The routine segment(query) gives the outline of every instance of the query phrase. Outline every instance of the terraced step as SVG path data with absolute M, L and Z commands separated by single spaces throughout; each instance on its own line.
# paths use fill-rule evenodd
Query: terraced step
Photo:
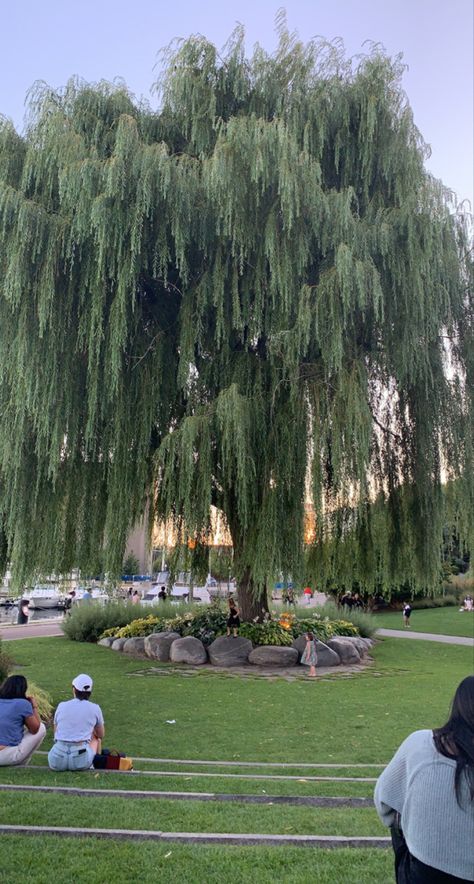
M 377 782 L 377 777 L 340 777 L 305 775 L 287 775 L 234 773 L 182 771 L 135 769 L 131 771 L 101 770 L 100 774 L 116 774 L 127 777 L 132 777 L 137 775 L 144 776 L 178 777 L 193 778 L 197 777 L 227 779 L 239 779 L 273 781 L 299 781 L 303 778 L 309 782 L 373 782 Z M 35 765 L 34 770 L 49 770 L 48 766 Z M 85 774 L 98 773 L 94 769 L 81 772 Z
M 0 827 L 0 834 L 45 835 L 72 837 L 91 837 L 120 840 L 142 840 L 178 843 L 228 845 L 297 846 L 319 848 L 387 848 L 391 847 L 391 839 L 387 837 L 358 836 L 360 837 L 304 835 L 274 835 L 247 833 L 242 834 L 197 832 L 170 832 L 146 830 L 87 828 L 48 826 L 9 825 L 3 824 Z
M 317 807 L 373 807 L 373 798 L 359 797 L 301 796 L 284 796 L 250 795 L 232 793 L 188 792 L 142 790 L 99 789 L 86 789 L 78 787 L 69 787 L 34 785 L 0 784 L 0 791 L 27 792 L 37 792 L 88 797 L 114 797 L 167 799 L 201 801 L 234 802 L 271 805 L 281 804 L 292 805 L 303 805 Z

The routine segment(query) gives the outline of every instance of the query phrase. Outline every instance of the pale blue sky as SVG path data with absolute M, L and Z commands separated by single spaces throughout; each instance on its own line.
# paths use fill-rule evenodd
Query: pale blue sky
M 14 6 L 2 1 L 0 13 L 2 48 L 0 59 L 0 112 L 13 119 L 18 129 L 22 128 L 26 92 L 35 80 L 41 79 L 56 87 L 64 85 L 72 74 L 90 81 L 123 77 L 133 93 L 149 98 L 157 52 L 174 38 L 200 32 L 221 47 L 238 20 L 245 25 L 249 50 L 257 40 L 268 50 L 275 46 L 274 20 L 279 0 L 228 0 L 224 2 L 209 0 L 83 0 L 27 0 Z M 298 31 L 303 41 L 317 34 L 330 39 L 342 37 L 350 55 L 360 51 L 363 42 L 369 39 L 383 43 L 390 54 L 402 52 L 409 67 L 403 82 L 415 115 L 415 121 L 432 150 L 428 168 L 457 193 L 459 199 L 473 198 L 473 0 L 301 0 L 287 0 L 286 6 L 289 29 Z

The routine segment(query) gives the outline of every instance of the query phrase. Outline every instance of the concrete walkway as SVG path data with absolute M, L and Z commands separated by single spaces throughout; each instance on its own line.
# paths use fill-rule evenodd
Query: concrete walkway
M 63 618 L 51 619 L 39 620 L 26 625 L 4 625 L 0 624 L 0 638 L 5 641 L 15 640 L 28 638 L 47 637 L 63 636 L 61 625 Z
M 413 632 L 410 630 L 396 630 L 380 628 L 376 632 L 377 636 L 423 640 L 456 645 L 465 645 L 474 647 L 474 638 L 458 636 L 452 636 L 419 632 Z

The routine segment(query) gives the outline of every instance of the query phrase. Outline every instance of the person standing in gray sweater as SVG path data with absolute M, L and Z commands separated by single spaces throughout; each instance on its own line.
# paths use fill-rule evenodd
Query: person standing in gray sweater
M 449 719 L 443 727 L 433 730 L 419 730 L 407 737 L 377 781 L 374 798 L 376 809 L 383 824 L 390 827 L 395 855 L 396 884 L 451 884 L 474 881 L 474 675 L 466 678 L 460 683 L 455 694 Z

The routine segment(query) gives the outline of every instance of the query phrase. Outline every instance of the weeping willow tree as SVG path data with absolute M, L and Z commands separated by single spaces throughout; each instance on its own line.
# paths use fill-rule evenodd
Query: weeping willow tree
M 303 46 L 282 24 L 277 51 L 270 55 L 259 48 L 247 59 L 241 29 L 236 30 L 221 56 L 205 38 L 191 38 L 168 51 L 159 83 L 160 112 L 136 102 L 123 85 L 71 83 L 60 93 L 38 84 L 31 95 L 28 127 L 22 137 L 4 120 L 0 134 L 0 494 L 4 554 L 21 580 L 31 572 L 90 567 L 103 548 L 110 571 L 119 568 L 128 532 L 142 514 L 171 520 L 194 541 L 197 557 L 209 532 L 211 505 L 224 512 L 231 535 L 243 617 L 256 616 L 264 603 L 267 581 L 279 572 L 301 574 L 307 501 L 317 514 L 311 567 L 318 578 L 351 576 L 375 584 L 418 580 L 428 587 L 437 581 L 444 522 L 449 517 L 466 544 L 473 524 L 473 303 L 468 291 L 468 241 L 465 218 L 451 210 L 449 193 L 423 169 L 426 150 L 401 87 L 402 65 L 377 49 L 351 63 L 338 45 L 315 41 Z

